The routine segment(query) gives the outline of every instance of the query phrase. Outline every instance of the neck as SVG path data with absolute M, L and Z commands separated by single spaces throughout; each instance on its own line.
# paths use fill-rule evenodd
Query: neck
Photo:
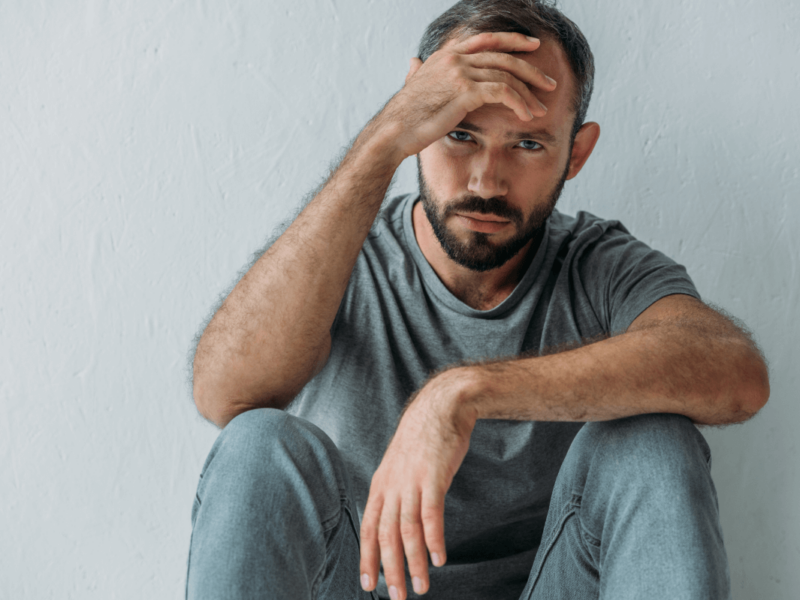
M 538 249 L 543 235 L 543 229 L 513 257 L 500 267 L 484 272 L 475 271 L 462 266 L 452 260 L 441 246 L 425 214 L 421 202 L 417 202 L 413 208 L 412 215 L 415 237 L 424 256 L 446 288 L 457 298 L 472 308 L 480 310 L 488 310 L 498 305 L 511 294 L 526 272 Z

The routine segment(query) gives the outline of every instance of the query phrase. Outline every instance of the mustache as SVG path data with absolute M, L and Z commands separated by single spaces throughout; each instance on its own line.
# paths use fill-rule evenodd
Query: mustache
M 523 216 L 521 211 L 517 208 L 511 205 L 504 199 L 500 197 L 494 197 L 487 199 L 475 196 L 468 196 L 461 199 L 449 203 L 444 207 L 443 216 L 446 217 L 455 212 L 473 212 L 483 214 L 492 214 L 504 219 L 506 219 L 519 226 L 523 224 Z

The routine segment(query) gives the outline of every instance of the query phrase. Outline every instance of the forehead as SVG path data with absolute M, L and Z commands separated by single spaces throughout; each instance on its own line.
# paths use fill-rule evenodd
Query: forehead
M 546 75 L 556 80 L 558 86 L 552 91 L 545 91 L 528 84 L 528 88 L 548 109 L 547 116 L 534 119 L 540 127 L 546 127 L 556 134 L 563 130 L 570 133 L 575 116 L 574 106 L 575 90 L 575 82 L 567 56 L 559 42 L 551 37 L 541 36 L 541 46 L 535 52 L 519 53 L 510 53 L 515 57 L 525 61 L 538 69 Z M 474 113 L 502 115 L 510 122 L 518 126 L 524 125 L 512 111 L 503 105 L 484 105 Z M 443 47 L 457 43 L 457 40 L 449 40 Z

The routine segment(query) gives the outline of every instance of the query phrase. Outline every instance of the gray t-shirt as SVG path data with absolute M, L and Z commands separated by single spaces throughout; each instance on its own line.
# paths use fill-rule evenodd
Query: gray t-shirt
M 393 197 L 378 217 L 361 250 L 332 329 L 332 349 L 326 366 L 304 389 L 287 410 L 323 428 L 340 449 L 354 485 L 359 515 L 363 514 L 372 477 L 395 430 L 405 402 L 433 371 L 463 360 L 517 356 L 528 351 L 543 352 L 600 335 L 624 332 L 639 314 L 658 299 L 676 293 L 700 297 L 684 268 L 631 236 L 618 221 L 606 221 L 582 211 L 573 218 L 555 211 L 548 221 L 542 242 L 521 282 L 501 304 L 485 312 L 471 308 L 449 293 L 421 252 L 412 225 L 412 209 L 418 194 Z M 444 568 L 432 569 L 429 597 L 436 599 L 516 600 L 526 583 L 542 533 L 553 485 L 562 461 L 582 423 L 479 420 L 474 430 L 468 453 L 447 494 L 445 504 L 445 532 L 448 561 Z M 378 595 L 389 598 L 382 575 Z M 409 597 L 416 597 L 408 584 Z

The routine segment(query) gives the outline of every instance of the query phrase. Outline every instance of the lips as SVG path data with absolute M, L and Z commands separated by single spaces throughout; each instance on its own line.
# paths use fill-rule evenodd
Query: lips
M 500 231 L 510 224 L 511 222 L 495 215 L 479 213 L 456 213 L 455 215 L 460 223 L 465 227 L 476 232 L 487 233 L 496 233 Z
M 506 223 L 510 221 L 509 220 L 498 216 L 493 214 L 489 214 L 469 212 L 465 212 L 461 213 L 455 213 L 462 216 L 475 220 L 487 222 L 502 222 Z

